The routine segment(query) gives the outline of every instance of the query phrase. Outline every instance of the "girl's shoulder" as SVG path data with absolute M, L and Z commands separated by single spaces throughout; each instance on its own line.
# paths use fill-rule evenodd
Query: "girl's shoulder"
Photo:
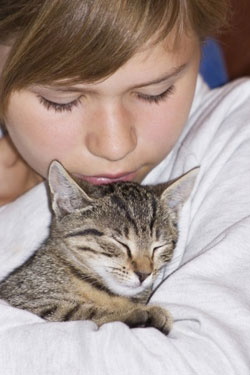
M 181 141 L 185 143 L 186 147 L 191 148 L 197 155 L 198 159 L 203 159 L 203 156 L 208 155 L 215 147 L 219 147 L 222 153 L 229 141 L 234 143 L 249 140 L 250 144 L 250 78 L 243 78 L 231 82 L 219 88 L 210 90 L 206 86 L 203 82 L 198 83 L 198 87 L 194 101 L 194 105 L 186 128 L 183 133 Z
M 211 112 L 218 109 L 222 115 L 225 108 L 228 111 L 224 113 L 226 115 L 235 111 L 239 106 L 243 110 L 247 110 L 250 108 L 249 104 L 250 92 L 250 77 L 244 77 L 230 82 L 220 87 L 211 90 L 203 80 L 201 76 L 199 76 L 197 81 L 197 85 L 196 90 L 193 107 L 190 114 L 200 113 L 205 110 L 207 112 Z
M 15 268 L 25 261 L 35 251 L 48 235 L 51 216 L 48 206 L 48 201 L 45 183 L 41 183 L 21 196 L 13 202 L 1 207 L 0 208 L 0 262 L 1 266 L 0 273 L 0 280 L 4 278 L 8 274 Z

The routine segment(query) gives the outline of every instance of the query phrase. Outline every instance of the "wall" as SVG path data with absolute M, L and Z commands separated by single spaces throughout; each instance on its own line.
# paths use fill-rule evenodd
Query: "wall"
M 223 50 L 230 79 L 232 79 L 248 75 L 250 76 L 250 0 L 231 0 L 233 13 L 231 22 L 230 27 L 224 34 L 218 37 L 220 43 Z

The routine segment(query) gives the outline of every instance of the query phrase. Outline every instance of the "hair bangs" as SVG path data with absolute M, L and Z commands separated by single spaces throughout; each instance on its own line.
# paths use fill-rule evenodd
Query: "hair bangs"
M 152 0 L 145 3 L 138 1 L 107 0 L 100 2 L 89 2 L 74 0 L 70 2 L 52 1 L 49 10 L 47 5 L 41 8 L 39 15 L 30 28 L 26 28 L 22 37 L 16 40 L 14 54 L 10 55 L 7 71 L 12 70 L 11 76 L 16 88 L 21 88 L 33 83 L 43 84 L 67 79 L 77 82 L 81 81 L 90 82 L 97 81 L 106 77 L 114 72 L 126 62 L 144 45 L 153 38 L 155 43 L 165 38 L 176 24 L 179 12 L 176 1 L 174 6 L 164 0 Z M 166 12 L 162 12 L 164 3 Z

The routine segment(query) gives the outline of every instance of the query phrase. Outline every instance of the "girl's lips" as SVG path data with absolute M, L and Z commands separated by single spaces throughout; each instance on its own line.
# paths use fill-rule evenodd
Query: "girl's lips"
M 108 184 L 115 182 L 124 181 L 132 181 L 134 180 L 136 176 L 136 172 L 130 172 L 126 173 L 122 173 L 114 175 L 110 174 L 106 174 L 101 176 L 87 176 L 79 174 L 74 174 L 75 177 L 79 178 L 88 182 L 95 185 Z

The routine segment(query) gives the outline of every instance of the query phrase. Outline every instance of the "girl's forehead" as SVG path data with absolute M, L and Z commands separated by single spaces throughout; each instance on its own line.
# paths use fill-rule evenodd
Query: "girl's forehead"
M 161 63 L 162 60 L 171 62 L 175 61 L 180 60 L 184 57 L 184 58 L 193 53 L 193 50 L 200 47 L 200 40 L 195 34 L 189 35 L 184 34 L 177 37 L 179 38 L 175 38 L 174 34 L 170 34 L 167 38 L 162 41 L 155 44 L 150 44 L 150 42 L 140 48 L 128 61 L 124 66 L 131 64 L 137 65 L 154 64 Z
M 192 57 L 197 46 L 195 43 L 189 43 L 189 48 L 180 48 L 172 50 L 168 50 L 162 43 L 160 44 L 137 53 L 120 68 L 106 79 L 101 82 L 104 87 L 106 83 L 121 81 L 128 85 L 132 84 L 132 88 L 143 87 L 159 83 L 165 79 L 173 77 L 184 69 Z M 95 87 L 95 84 L 90 85 Z
M 72 85 L 68 79 L 61 80 L 57 83 L 47 86 L 47 89 L 52 89 L 59 92 L 74 91 L 85 89 L 93 90 L 106 89 L 119 89 L 119 85 L 123 88 L 131 89 L 157 85 L 168 80 L 173 79 L 182 73 L 193 57 L 196 56 L 200 48 L 200 42 L 195 36 L 186 38 L 185 35 L 175 46 L 169 47 L 170 45 L 168 40 L 163 41 L 155 45 L 147 46 L 144 47 L 133 56 L 121 67 L 111 75 L 99 81 L 91 83 L 81 83 Z

